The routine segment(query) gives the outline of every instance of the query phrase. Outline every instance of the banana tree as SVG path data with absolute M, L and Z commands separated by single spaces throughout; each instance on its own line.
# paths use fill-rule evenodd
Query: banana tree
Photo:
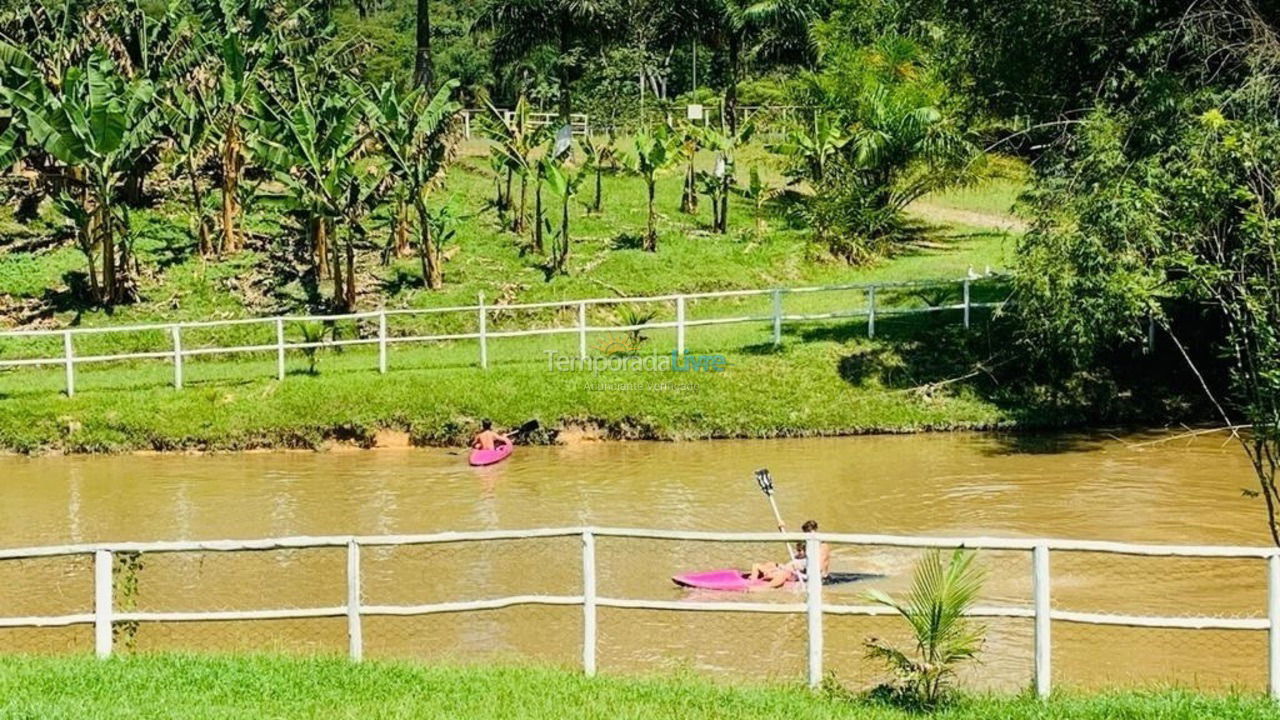
M 704 174 L 702 184 L 704 189 L 712 197 L 713 207 L 713 232 L 727 233 L 729 200 L 731 190 L 736 180 L 734 169 L 736 152 L 739 147 L 746 144 L 754 134 L 754 123 L 748 122 L 740 127 L 736 133 L 721 132 L 711 128 L 704 129 L 704 140 L 707 147 L 715 152 L 716 156 L 714 168 L 709 174 Z
M 763 179 L 758 166 L 753 165 L 750 171 L 748 184 L 744 187 L 734 188 L 735 192 L 751 202 L 753 206 L 754 232 L 757 238 L 761 237 L 765 229 L 764 211 L 767 203 L 778 195 L 780 189 L 769 184 Z
M 180 169 L 186 176 L 189 190 L 194 235 L 200 254 L 204 256 L 214 252 L 212 235 L 215 224 L 207 211 L 205 201 L 205 190 L 202 186 L 199 168 L 209 148 L 213 135 L 213 129 L 200 96 L 201 90 L 196 87 L 189 91 L 179 86 L 172 86 L 165 99 L 165 109 L 167 132 L 176 154 L 175 172 Z
M 647 188 L 647 217 L 646 232 L 643 242 L 643 250 L 655 253 L 657 246 L 655 199 L 656 175 L 678 159 L 674 146 L 674 139 L 666 126 L 660 126 L 652 132 L 642 131 L 636 134 L 632 148 L 624 157 L 624 161 L 629 171 L 643 178 Z
M 570 200 L 576 194 L 585 174 L 581 172 L 575 172 L 565 164 L 551 160 L 544 160 L 543 165 L 547 183 L 553 192 L 561 198 L 561 219 L 557 234 L 553 238 L 549 267 L 553 273 L 565 273 L 570 252 Z
M 686 123 L 682 126 L 681 134 L 677 148 L 682 159 L 686 165 L 684 183 L 681 200 L 681 212 L 688 214 L 696 214 L 698 202 L 697 183 L 695 164 L 696 155 L 703 144 L 703 130 L 692 123 Z
M 420 87 L 404 93 L 388 82 L 370 93 L 366 105 L 366 114 L 370 120 L 371 131 L 388 163 L 388 170 L 398 185 L 403 188 L 419 219 L 419 246 L 422 258 L 424 283 L 431 289 L 440 288 L 443 282 L 439 232 L 433 243 L 431 229 L 432 214 L 427 205 L 426 198 L 434 184 L 440 181 L 449 162 L 455 145 L 449 131 L 460 105 L 451 99 L 459 81 L 449 80 L 430 96 Z
M 526 223 L 526 204 L 529 179 L 534 167 L 531 156 L 540 136 L 540 128 L 533 123 L 531 109 L 527 100 L 521 95 L 512 111 L 508 112 L 489 106 L 496 121 L 491 132 L 491 138 L 495 144 L 491 151 L 504 160 L 507 174 L 507 197 L 510 204 L 512 176 L 517 174 L 520 179 L 520 201 L 509 229 L 519 234 L 524 232 Z
M 590 207 L 591 212 L 597 214 L 602 211 L 602 176 L 605 164 L 613 162 L 616 157 L 616 150 L 612 133 L 605 139 L 599 141 L 588 133 L 582 140 L 581 145 L 585 158 L 584 170 L 590 170 L 594 176 L 594 198 Z
M 0 92 L 30 146 L 41 149 L 61 165 L 62 207 L 78 207 L 71 215 L 78 228 L 80 249 L 86 254 L 91 288 L 97 301 L 109 306 L 137 298 L 131 278 L 132 248 L 128 208 L 116 202 L 127 172 L 142 154 L 151 151 L 158 139 L 161 111 L 154 101 L 155 91 L 150 81 L 125 79 L 112 59 L 99 50 L 79 64 L 67 67 L 62 76 L 51 81 L 33 70 L 20 85 L 0 87 Z M 6 45 L 0 52 L 9 74 L 23 66 L 34 68 L 34 64 L 21 61 L 22 51 Z M 101 249 L 102 283 L 96 282 L 95 249 Z
M 359 101 L 360 91 L 352 82 L 343 83 L 335 89 L 295 71 L 290 95 L 269 92 L 259 106 L 253 153 L 291 193 L 296 207 L 310 215 L 312 228 L 332 226 L 331 250 L 335 306 L 349 310 L 355 302 L 354 256 L 356 243 L 365 240 L 365 218 L 390 188 L 390 174 L 365 152 L 368 140 L 361 126 L 365 104 Z
M 806 130 L 791 130 L 783 142 L 770 146 L 770 151 L 789 157 L 794 164 L 792 184 L 806 179 L 819 184 L 825 179 L 827 165 L 850 140 L 852 136 L 844 132 L 839 125 L 827 116 L 819 116 L 811 133 Z

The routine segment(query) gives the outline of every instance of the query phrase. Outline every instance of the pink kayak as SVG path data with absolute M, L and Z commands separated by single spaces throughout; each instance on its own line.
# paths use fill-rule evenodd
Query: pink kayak
M 674 583 L 682 587 L 721 591 L 735 591 L 740 592 L 764 588 L 768 584 L 761 580 L 748 580 L 741 571 L 734 569 L 721 569 L 716 570 L 679 574 L 672 577 Z M 881 576 L 864 573 L 833 573 L 824 578 L 824 585 L 840 584 L 875 578 Z M 793 580 L 786 583 L 783 587 L 788 589 L 798 587 L 799 583 Z
M 511 443 L 496 446 L 493 450 L 474 449 L 470 454 L 469 459 L 469 464 L 473 466 L 485 466 L 495 464 L 507 458 L 512 454 L 514 447 Z

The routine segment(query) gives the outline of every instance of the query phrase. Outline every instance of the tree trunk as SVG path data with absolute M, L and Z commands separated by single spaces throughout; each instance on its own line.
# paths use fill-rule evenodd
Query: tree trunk
M 566 124 L 570 122 L 571 107 L 570 68 L 568 62 L 571 52 L 571 24 L 565 4 L 561 2 L 560 6 L 558 27 L 559 45 L 559 57 L 556 62 L 558 79 L 560 85 L 558 98 L 559 104 L 559 113 L 561 122 Z
M 595 194 L 593 206 L 593 212 L 599 214 L 602 209 L 602 170 L 598 163 L 595 169 Z
M 544 250 L 543 236 L 544 226 L 544 216 L 542 199 L 543 179 L 541 168 L 540 167 L 535 184 L 535 210 L 533 240 L 533 246 L 536 251 L 540 253 Z
M 727 233 L 728 214 L 730 195 L 730 189 L 729 176 L 726 172 L 725 178 L 722 181 L 720 221 L 716 231 L 722 234 Z
M 562 219 L 560 231 L 561 238 L 559 256 L 556 265 L 559 271 L 564 272 L 570 252 L 569 217 L 569 210 L 570 196 L 567 192 L 563 198 L 562 209 Z
M 344 305 L 346 309 L 350 310 L 354 308 L 356 304 L 355 256 L 353 241 L 349 238 L 345 245 L 346 265 L 346 278 L 344 300 Z
M 420 253 L 424 283 L 428 289 L 437 289 L 443 286 L 442 270 L 439 251 L 433 239 L 426 206 L 422 203 L 415 203 L 421 225 Z
M 338 238 L 336 236 L 332 242 L 331 267 L 333 282 L 333 301 L 335 305 L 341 307 L 344 301 L 345 293 L 345 284 L 343 278 L 343 267 Z
M 199 184 L 197 170 L 194 156 L 188 154 L 187 161 L 187 171 L 189 178 L 193 212 L 195 213 L 196 231 L 199 252 L 201 256 L 207 256 L 213 252 L 212 241 L 210 236 L 209 219 L 206 214 L 204 206 L 204 196 Z
M 738 103 L 737 93 L 740 69 L 739 67 L 741 51 L 741 38 L 738 33 L 731 30 L 728 41 L 728 83 L 725 91 L 724 112 L 729 135 L 736 135 L 738 124 L 736 111 Z
M 521 174 L 521 181 L 520 186 L 521 192 L 520 201 L 517 213 L 513 221 L 512 230 L 517 233 L 522 233 L 525 228 L 525 220 L 527 201 L 527 172 Z
M 693 157 L 690 157 L 687 167 L 681 203 L 681 212 L 688 214 L 696 214 L 698 203 L 696 188 L 696 177 Z
M 393 239 L 392 244 L 394 257 L 398 258 L 407 256 L 410 252 L 408 203 L 401 200 L 397 202 L 393 222 Z
M 651 178 L 647 178 L 648 203 L 647 218 L 647 228 L 646 235 L 644 239 L 643 250 L 651 252 L 656 252 L 656 243 L 657 239 L 655 226 L 656 222 L 654 201 L 655 199 L 655 181 Z
M 109 306 L 113 306 L 117 299 L 117 282 L 118 278 L 115 253 L 114 225 L 111 210 L 104 196 L 98 198 L 98 205 L 96 211 L 98 215 L 97 229 L 99 237 L 103 269 L 103 279 L 102 294 L 104 303 Z
M 328 256 L 327 224 L 324 217 L 317 214 L 312 214 L 308 221 L 308 231 L 312 255 L 317 281 L 325 276 Z
M 434 67 L 431 49 L 431 33 L 430 4 L 429 0 L 416 0 L 416 43 L 414 84 L 419 87 L 430 89 L 434 83 Z
M 237 196 L 239 175 L 241 170 L 242 158 L 240 151 L 240 136 L 238 115 L 233 112 L 226 129 L 224 140 L 222 163 L 222 237 L 221 252 L 226 253 L 238 251 L 241 246 L 237 223 L 239 209 Z

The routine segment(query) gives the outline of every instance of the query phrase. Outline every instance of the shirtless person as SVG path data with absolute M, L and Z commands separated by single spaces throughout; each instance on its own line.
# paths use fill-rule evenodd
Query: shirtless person
M 498 445 L 509 445 L 513 443 L 506 435 L 492 431 L 492 422 L 487 418 L 482 421 L 482 430 L 474 436 L 471 446 L 474 449 L 493 451 Z
M 807 577 L 808 562 L 806 555 L 806 543 L 800 542 L 795 545 L 794 552 L 795 556 L 793 560 L 781 564 L 770 562 L 755 564 L 747 575 L 747 579 L 760 579 L 767 583 L 759 589 L 772 589 L 781 587 L 791 580 L 797 580 Z M 825 578 L 829 575 L 831 549 L 828 543 L 820 543 L 820 555 L 819 559 L 820 577 Z M 806 533 L 816 532 L 818 528 L 817 521 L 809 520 L 802 525 L 802 531 Z M 781 528 L 785 533 L 785 528 Z

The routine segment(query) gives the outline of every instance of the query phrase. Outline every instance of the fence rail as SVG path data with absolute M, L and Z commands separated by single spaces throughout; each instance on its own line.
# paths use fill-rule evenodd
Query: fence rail
M 869 284 L 860 283 L 797 287 L 716 291 L 636 297 L 615 297 L 491 305 L 481 292 L 475 305 L 443 307 L 386 309 L 334 315 L 307 315 L 59 329 L 0 332 L 0 350 L 6 341 L 36 338 L 62 338 L 61 355 L 0 359 L 0 367 L 61 366 L 65 368 L 64 391 L 69 397 L 75 394 L 77 365 L 128 360 L 167 360 L 173 364 L 173 387 L 183 388 L 185 358 L 242 353 L 276 353 L 276 379 L 284 380 L 288 351 L 355 346 L 378 346 L 378 372 L 388 372 L 388 347 L 394 344 L 478 340 L 478 366 L 487 369 L 489 339 L 546 335 L 577 335 L 579 358 L 588 358 L 587 337 L 593 333 L 611 333 L 655 329 L 675 329 L 677 353 L 685 353 L 687 328 L 744 323 L 770 325 L 774 345 L 781 345 L 783 324 L 866 317 L 868 337 L 874 337 L 878 317 L 916 313 L 961 312 L 964 327 L 970 327 L 972 309 L 998 307 L 1001 302 L 979 303 L 971 301 L 971 282 L 995 277 L 990 271 L 983 275 L 972 274 L 962 279 Z M 77 354 L 76 337 L 126 333 L 156 333 L 168 336 L 169 348 L 108 354 Z M 675 320 L 632 324 L 588 324 L 588 307 L 674 302 Z M 435 315 L 449 313 L 475 316 L 475 332 L 393 335 L 388 330 L 388 318 L 412 315 Z M 184 331 L 256 324 L 274 329 L 274 342 L 202 347 L 184 347 Z M 286 342 L 285 323 L 328 323 L 376 320 L 376 336 L 297 342 Z M 574 311 L 575 323 L 571 326 L 501 330 L 489 330 L 489 320 L 498 312 L 550 309 Z M 785 312 L 784 298 L 815 292 L 857 291 L 865 294 L 866 307 L 817 313 Z M 751 297 L 770 298 L 770 313 L 691 319 L 686 316 L 686 307 L 691 301 Z M 909 308 L 878 306 L 877 291 L 932 288 L 958 288 L 962 302 Z
M 93 625 L 96 655 L 106 657 L 113 653 L 113 626 L 118 623 L 219 622 L 346 617 L 349 656 L 356 661 L 363 657 L 363 618 L 377 616 L 414 616 L 490 610 L 520 606 L 573 606 L 582 608 L 582 667 L 589 676 L 597 669 L 598 608 L 693 612 L 806 614 L 807 680 L 815 688 L 823 678 L 823 618 L 827 615 L 856 616 L 892 616 L 895 611 L 882 606 L 827 603 L 822 583 L 805 583 L 802 602 L 744 602 L 659 600 L 602 596 L 597 586 L 596 545 L 598 538 L 617 538 L 722 542 L 805 542 L 808 557 L 819 557 L 820 543 L 911 548 L 956 548 L 1031 552 L 1031 605 L 980 605 L 969 612 L 972 617 L 1033 619 L 1034 686 L 1041 698 L 1051 692 L 1052 622 L 1143 628 L 1241 630 L 1268 631 L 1268 685 L 1271 696 L 1280 700 L 1280 550 L 1271 547 L 1191 546 L 1137 544 L 1097 541 L 979 537 L 935 537 L 826 533 L 737 533 L 591 527 L 566 527 L 405 535 L 323 536 L 233 540 L 99 543 L 0 549 L 0 561 L 65 556 L 93 557 L 93 611 L 49 616 L 0 617 L 0 628 L 42 628 Z M 114 599 L 113 557 L 120 553 L 236 552 L 309 548 L 346 548 L 345 604 L 279 609 L 142 612 L 117 609 Z M 1080 612 L 1051 607 L 1051 553 L 1085 552 L 1135 556 L 1256 559 L 1266 560 L 1267 610 L 1265 617 L 1157 616 Z M 362 548 L 580 537 L 581 594 L 522 594 L 484 599 L 403 605 L 365 604 L 361 586 Z

